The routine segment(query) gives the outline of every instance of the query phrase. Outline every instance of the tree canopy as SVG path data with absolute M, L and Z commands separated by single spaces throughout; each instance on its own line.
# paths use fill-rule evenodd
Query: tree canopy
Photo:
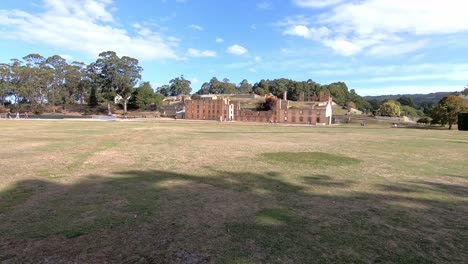
M 433 119 L 432 123 L 444 125 L 447 124 L 449 125 L 449 129 L 451 129 L 453 124 L 457 124 L 458 120 L 458 114 L 468 110 L 468 106 L 467 102 L 463 97 L 451 95 L 452 96 L 447 96 L 441 99 L 439 103 L 433 110 L 432 115 L 432 119 Z
M 391 100 L 388 100 L 381 105 L 380 110 L 380 115 L 385 116 L 394 117 L 398 117 L 401 115 L 400 110 L 400 104 L 395 101 Z

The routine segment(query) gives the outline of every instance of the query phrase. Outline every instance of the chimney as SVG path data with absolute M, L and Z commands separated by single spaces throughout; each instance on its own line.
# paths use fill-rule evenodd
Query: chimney
M 283 100 L 287 100 L 287 91 L 284 91 L 283 98 Z

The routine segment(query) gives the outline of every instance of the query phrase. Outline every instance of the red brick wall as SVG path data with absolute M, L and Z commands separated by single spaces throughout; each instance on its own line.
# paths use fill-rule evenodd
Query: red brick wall
M 185 105 L 186 119 L 212 120 L 220 120 L 222 116 L 223 120 L 229 120 L 230 115 L 229 110 L 229 101 L 224 99 L 217 99 L 213 100 L 212 98 L 200 98 L 202 99 L 186 100 Z

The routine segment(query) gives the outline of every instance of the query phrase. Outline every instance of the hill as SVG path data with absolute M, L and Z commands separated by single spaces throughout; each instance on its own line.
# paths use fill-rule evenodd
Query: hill
M 425 102 L 438 103 L 443 97 L 457 93 L 458 92 L 435 92 L 437 93 L 421 94 L 403 94 L 391 95 L 369 96 L 368 96 L 363 97 L 367 100 L 371 100 L 376 99 L 374 100 L 382 101 L 388 99 L 396 100 L 401 97 L 404 96 L 411 98 L 414 102 L 419 103 Z

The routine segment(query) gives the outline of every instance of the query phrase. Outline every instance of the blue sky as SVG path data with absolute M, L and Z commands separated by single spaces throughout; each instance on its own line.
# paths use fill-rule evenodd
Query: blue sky
M 426 93 L 438 91 L 460 91 L 468 82 L 468 1 L 464 0 L 280 0 L 218 0 L 131 0 L 17 0 L 0 2 L 0 62 L 7 62 L 12 58 L 20 58 L 31 53 L 38 53 L 44 56 L 59 54 L 70 61 L 93 62 L 101 51 L 114 50 L 119 56 L 126 55 L 139 59 L 144 69 L 143 80 L 151 82 L 156 87 L 167 83 L 170 79 L 182 75 L 191 80 L 194 92 L 213 77 L 220 79 L 227 78 L 236 83 L 246 79 L 253 83 L 261 79 L 288 78 L 299 80 L 311 79 L 322 84 L 343 81 L 362 95 L 409 93 Z

